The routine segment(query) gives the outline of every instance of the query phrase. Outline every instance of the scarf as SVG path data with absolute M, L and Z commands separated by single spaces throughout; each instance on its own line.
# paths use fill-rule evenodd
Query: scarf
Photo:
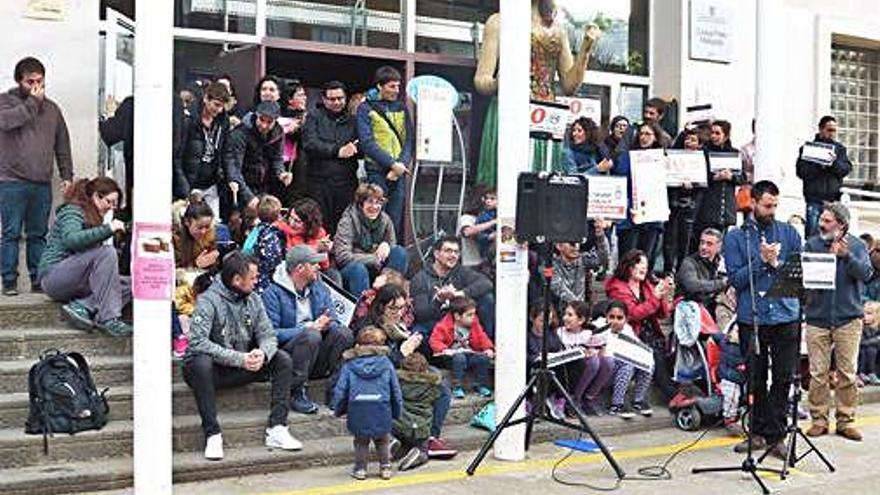
M 376 219 L 372 220 L 366 217 L 363 213 L 359 211 L 358 215 L 361 225 L 361 229 L 359 243 L 359 248 L 364 252 L 369 253 L 373 253 L 384 240 L 385 235 L 381 213 Z

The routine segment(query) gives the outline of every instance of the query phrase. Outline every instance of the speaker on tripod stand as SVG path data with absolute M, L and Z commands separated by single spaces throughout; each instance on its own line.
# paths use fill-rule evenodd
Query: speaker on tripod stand
M 588 234 L 585 219 L 587 208 L 588 185 L 585 177 L 573 175 L 558 175 L 542 173 L 521 173 L 518 180 L 518 189 L 516 219 L 516 237 L 518 242 L 525 243 L 583 242 Z

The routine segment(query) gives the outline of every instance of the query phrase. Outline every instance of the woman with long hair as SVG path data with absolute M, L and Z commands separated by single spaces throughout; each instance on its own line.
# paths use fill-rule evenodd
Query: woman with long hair
M 645 253 L 639 250 L 631 250 L 622 257 L 612 277 L 605 282 L 605 290 L 608 298 L 626 304 L 628 321 L 633 331 L 640 340 L 652 348 L 654 357 L 654 380 L 668 401 L 676 394 L 676 388 L 672 380 L 671 355 L 669 343 L 662 331 L 660 321 L 670 316 L 671 308 L 668 298 L 674 291 L 674 282 L 671 276 L 657 282 L 652 282 L 648 266 L 648 259 Z
M 590 175 L 607 174 L 613 166 L 609 151 L 603 141 L 601 129 L 593 120 L 585 117 L 580 117 L 572 123 L 567 134 L 565 153 L 565 167 L 567 173 L 577 173 Z
M 131 334 L 132 327 L 121 319 L 123 307 L 131 301 L 131 291 L 128 278 L 120 276 L 118 270 L 118 256 L 114 246 L 105 244 L 114 234 L 125 230 L 124 223 L 115 219 L 106 224 L 104 218 L 116 209 L 122 198 L 121 188 L 111 178 L 100 177 L 93 179 L 79 179 L 66 191 L 63 204 L 57 208 L 55 221 L 48 234 L 46 248 L 40 261 L 38 272 L 41 285 L 45 293 L 55 301 L 65 303 L 62 309 L 64 316 L 74 327 L 86 330 L 96 327 L 114 336 L 126 336 Z

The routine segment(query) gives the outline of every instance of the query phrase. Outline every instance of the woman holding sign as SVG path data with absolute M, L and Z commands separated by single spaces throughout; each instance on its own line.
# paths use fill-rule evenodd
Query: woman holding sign
M 731 124 L 723 120 L 713 121 L 711 126 L 710 141 L 706 146 L 706 151 L 708 158 L 708 188 L 702 196 L 702 200 L 698 206 L 695 232 L 702 232 L 705 228 L 712 227 L 724 233 L 731 226 L 736 225 L 736 202 L 735 197 L 736 187 L 744 182 L 742 171 L 742 162 L 738 155 L 739 151 L 731 145 L 730 136 Z M 691 245 L 693 251 L 697 246 Z
M 621 221 L 617 223 L 618 246 L 618 258 L 622 259 L 626 253 L 634 249 L 638 249 L 648 254 L 649 266 L 653 266 L 654 253 L 660 233 L 663 231 L 663 222 L 641 222 L 638 217 L 638 212 L 633 203 L 633 181 L 631 171 L 632 152 L 662 148 L 659 138 L 663 131 L 656 123 L 641 123 L 630 147 L 630 153 L 622 153 L 612 169 L 611 175 L 627 177 L 629 183 L 627 188 L 629 215 L 627 219 Z
M 613 165 L 609 157 L 609 152 L 603 142 L 599 126 L 591 118 L 580 117 L 572 123 L 567 134 L 566 147 L 564 151 L 566 172 L 570 174 L 577 174 L 596 175 L 600 173 L 607 173 Z

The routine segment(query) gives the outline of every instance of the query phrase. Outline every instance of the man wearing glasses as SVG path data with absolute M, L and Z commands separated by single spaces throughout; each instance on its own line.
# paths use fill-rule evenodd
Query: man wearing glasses
M 805 237 L 809 238 L 817 234 L 819 217 L 822 212 L 824 203 L 840 201 L 841 194 L 840 190 L 844 178 L 852 171 L 852 164 L 847 155 L 846 147 L 835 139 L 838 129 L 836 117 L 826 115 L 821 118 L 818 125 L 818 132 L 815 137 L 815 143 L 829 145 L 829 159 L 823 162 L 804 158 L 802 146 L 800 150 L 796 166 L 797 175 L 803 182 L 803 193 L 806 203 L 806 217 Z
M 306 193 L 319 204 L 326 227 L 331 236 L 335 234 L 337 225 L 343 213 L 351 202 L 358 184 L 357 175 L 359 149 L 355 121 L 346 110 L 346 89 L 343 83 L 336 81 L 330 81 L 323 86 L 322 103 L 306 121 L 303 132 L 303 147 L 308 159 Z

